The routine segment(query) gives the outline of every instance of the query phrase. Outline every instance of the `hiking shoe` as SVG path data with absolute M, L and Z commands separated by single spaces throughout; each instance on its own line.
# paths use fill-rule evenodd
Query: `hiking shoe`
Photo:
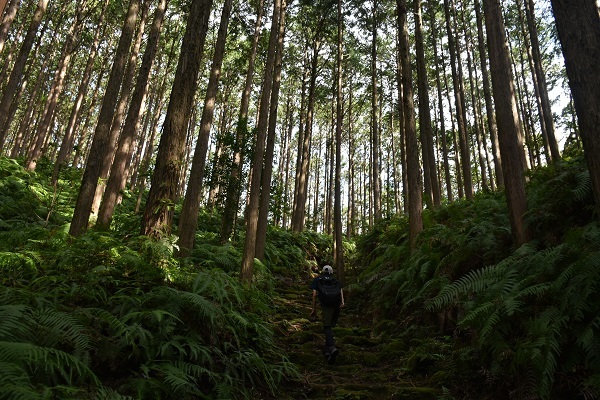
M 328 360 L 328 364 L 332 364 L 336 362 L 335 361 L 338 355 L 339 355 L 339 351 L 338 349 L 334 347 L 331 351 L 327 359 Z

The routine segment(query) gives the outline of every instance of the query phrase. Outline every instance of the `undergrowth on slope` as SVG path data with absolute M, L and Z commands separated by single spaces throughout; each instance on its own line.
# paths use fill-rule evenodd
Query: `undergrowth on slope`
M 302 256 L 298 246 L 313 247 L 314 256 L 326 254 L 325 239 L 270 231 L 278 245 L 267 248 L 267 261 L 256 266 L 255 285 L 247 288 L 239 283 L 237 268 L 241 263 L 241 249 L 234 243 L 223 246 L 215 244 L 216 224 L 203 223 L 197 235 L 197 246 L 191 257 L 183 260 L 176 258 L 176 236 L 157 241 L 139 235 L 140 216 L 134 212 L 136 196 L 125 196 L 118 208 L 110 231 L 98 232 L 91 229 L 79 238 L 68 237 L 68 226 L 76 193 L 77 172 L 65 168 L 55 189 L 49 185 L 50 167 L 42 162 L 36 174 L 24 171 L 15 160 L 0 158 L 0 348 L 0 397 L 13 399 L 60 398 L 144 399 L 253 398 L 276 393 L 281 381 L 296 377 L 297 371 L 275 345 L 270 319 L 274 281 L 273 271 L 279 269 L 303 270 L 310 267 L 310 260 Z M 199 217 L 208 221 L 214 216 L 204 212 Z
M 597 295 L 600 282 L 600 225 L 594 218 L 589 176 L 581 159 L 572 159 L 531 172 L 527 189 L 529 211 L 525 219 L 535 233 L 535 239 L 520 248 L 512 247 L 507 209 L 502 193 L 479 194 L 474 201 L 462 201 L 425 211 L 423 231 L 413 252 L 408 249 L 406 220 L 402 218 L 386 221 L 361 238 L 357 245 L 357 260 L 364 260 L 358 284 L 352 288 L 372 301 L 376 334 L 403 338 L 411 344 L 405 369 L 429 374 L 447 389 L 444 399 L 475 399 L 483 393 L 500 398 L 522 399 L 539 398 L 597 398 L 600 393 L 600 300 Z

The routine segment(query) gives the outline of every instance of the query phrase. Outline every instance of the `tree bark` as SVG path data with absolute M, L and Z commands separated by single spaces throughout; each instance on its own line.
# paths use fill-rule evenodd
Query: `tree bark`
M 378 20 L 378 0 L 373 0 L 373 7 L 371 25 L 372 34 L 371 49 L 371 114 L 371 130 L 372 178 L 373 216 L 376 222 L 382 218 L 381 207 L 380 158 L 379 127 L 378 105 L 377 68 L 377 42 Z
M 264 0 L 260 0 L 258 6 L 254 35 L 252 41 L 252 48 L 249 55 L 248 68 L 246 74 L 244 90 L 241 97 L 240 111 L 236 128 L 236 135 L 234 145 L 234 152 L 226 193 L 226 199 L 223 214 L 220 236 L 221 243 L 228 241 L 233 231 L 238 210 L 239 203 L 243 162 L 243 150 L 247 136 L 248 126 L 248 111 L 254 72 L 254 66 L 259 42 L 262 23 Z
M 420 136 L 422 145 L 423 163 L 423 179 L 425 183 L 426 202 L 429 207 L 434 206 L 439 206 L 441 203 L 441 197 L 435 163 L 435 158 L 433 142 L 433 136 L 430 109 L 430 103 L 428 89 L 428 80 L 426 67 L 422 27 L 422 21 L 421 0 L 414 0 L 416 58 L 418 85 L 420 132 Z
M 448 0 L 444 0 L 444 6 L 446 21 L 446 27 L 448 35 L 449 50 L 450 54 L 455 102 L 456 115 L 458 130 L 461 163 L 465 197 L 469 200 L 474 198 L 469 145 L 465 118 L 464 101 L 464 94 L 462 88 L 462 80 L 460 52 L 460 47 L 456 40 L 452 26 L 451 7 Z
M 435 67 L 439 114 L 440 133 L 441 141 L 443 165 L 447 200 L 452 203 L 453 199 L 453 196 L 449 163 L 449 159 L 447 138 L 447 134 L 445 125 L 445 121 L 443 101 L 443 95 L 440 74 L 445 72 L 440 71 L 440 60 L 437 47 L 437 31 L 435 15 L 433 7 L 430 7 L 430 23 L 432 32 L 433 42 L 432 47 L 433 47 Z
M 213 58 L 201 119 L 200 128 L 192 162 L 192 166 L 188 182 L 186 194 L 183 202 L 179 226 L 179 254 L 182 258 L 188 256 L 193 249 L 201 198 L 206 158 L 215 105 L 225 48 L 232 5 L 232 0 L 225 0 L 222 12 Z
M 564 58 L 565 64 L 579 125 L 593 190 L 597 210 L 600 211 L 600 74 L 598 61 L 600 57 L 600 20 L 597 3 L 593 0 L 552 0 L 552 7 Z
M 497 132 L 496 117 L 493 108 L 493 104 L 488 71 L 487 66 L 486 46 L 483 29 L 483 18 L 481 14 L 481 6 L 478 0 L 474 0 L 474 6 L 476 14 L 476 19 L 478 30 L 478 45 L 482 75 L 482 82 L 486 108 L 487 124 L 490 135 L 494 164 L 495 179 L 499 187 L 504 184 L 504 179 Z
M 304 229 L 306 209 L 306 203 L 308 195 L 308 189 L 310 169 L 310 150 L 312 138 L 313 124 L 313 118 L 315 103 L 316 80 L 318 72 L 318 65 L 319 51 L 321 47 L 321 42 L 318 34 L 314 36 L 313 47 L 313 52 L 311 60 L 310 73 L 310 79 L 308 91 L 307 108 L 302 138 L 301 157 L 301 163 L 297 177 L 297 191 L 294 202 L 294 211 L 292 223 L 292 228 L 294 232 L 302 232 Z
M 151 69 L 156 55 L 166 8 L 166 0 L 160 0 L 155 12 L 154 19 L 148 39 L 129 108 L 123 129 L 119 139 L 115 155 L 98 214 L 97 226 L 101 229 L 109 229 L 115 207 L 118 202 L 120 193 L 125 187 L 128 174 L 127 164 L 133 153 L 132 145 L 136 134 L 139 130 L 141 113 L 145 103 Z
M 344 24 L 343 18 L 341 1 L 338 1 L 337 20 L 338 20 L 337 31 L 336 77 L 336 115 L 335 138 L 335 172 L 334 195 L 334 265 L 337 271 L 338 279 L 343 283 L 345 279 L 344 257 L 342 236 L 343 232 L 341 205 L 341 160 L 342 156 L 341 152 L 343 113 L 342 107 L 343 101 L 342 91 L 343 89 L 343 28 Z
M 519 143 L 519 137 L 520 123 L 509 55 L 501 9 L 499 0 L 485 0 L 484 5 L 484 12 L 488 41 L 493 93 L 496 109 L 500 149 L 504 171 L 504 177 L 505 191 L 509 210 L 513 239 L 517 247 L 530 240 L 530 232 L 523 220 L 527 209 L 526 196 L 525 196 L 522 143 Z
M 117 146 L 130 97 L 135 78 L 138 62 L 137 62 L 144 34 L 146 22 L 148 14 L 149 5 L 149 1 L 143 1 L 140 19 L 134 42 L 130 51 L 129 58 L 122 82 L 120 94 L 110 129 L 107 152 L 111 155 L 106 157 L 102 164 L 92 206 L 92 214 L 97 215 L 106 186 L 107 181 L 115 155 Z
M 87 229 L 92 207 L 95 192 L 101 172 L 103 164 L 110 161 L 113 155 L 109 151 L 110 130 L 122 80 L 136 23 L 140 0 L 131 0 L 128 9 L 117 49 L 115 58 L 107 86 L 90 150 L 90 155 L 87 161 L 69 232 L 73 236 L 79 236 Z
M 549 157 L 552 162 L 560 159 L 560 154 L 555 134 L 554 123 L 547 87 L 544 70 L 543 68 L 537 29 L 534 12 L 534 5 L 533 0 L 524 0 L 525 6 L 527 23 L 530 39 L 532 55 L 536 80 L 535 81 L 535 88 L 537 93 L 541 100 L 541 104 L 542 114 L 539 118 L 544 122 L 542 123 L 544 139 L 548 146 L 550 151 Z
M 79 86 L 78 93 L 71 112 L 67 126 L 54 167 L 52 178 L 52 183 L 54 186 L 57 182 L 60 170 L 67 160 L 73 148 L 76 127 L 80 112 L 89 87 L 89 84 L 97 54 L 100 41 L 100 34 L 105 31 L 104 21 L 106 9 L 110 0 L 104 0 L 103 6 L 95 32 L 93 41 L 88 58 L 86 66 L 82 75 L 82 80 Z
M 11 0 L 7 7 L 7 0 L 0 0 L 0 18 L 2 18 L 2 22 L 0 25 L 0 55 L 3 49 L 6 38 L 8 34 L 9 29 L 16 16 L 19 6 L 20 0 Z M 6 13 L 4 15 L 4 9 L 6 9 Z
M 38 160 L 42 153 L 42 148 L 44 143 L 47 139 L 52 121 L 58 104 L 58 100 L 63 90 L 66 76 L 77 41 L 83 25 L 83 16 L 84 10 L 81 2 L 78 6 L 74 21 L 67 35 L 56 71 L 51 89 L 47 99 L 42 121 L 38 127 L 36 135 L 37 139 L 33 148 L 27 157 L 26 168 L 30 171 L 34 171 Z
M 422 211 L 422 184 L 419 165 L 419 153 L 414 112 L 413 89 L 412 74 L 410 60 L 409 38 L 407 22 L 407 11 L 406 0 L 397 0 L 397 10 L 398 26 L 400 30 L 400 53 L 402 65 L 403 101 L 405 123 L 406 141 L 407 167 L 409 223 L 409 240 L 411 249 L 416 248 L 416 239 L 419 233 L 423 230 Z
M 15 62 L 7 84 L 4 90 L 0 104 L 0 152 L 3 148 L 9 127 L 7 123 L 10 109 L 13 102 L 18 100 L 15 96 L 22 78 L 23 72 L 29 55 L 36 37 L 37 32 L 47 7 L 49 0 L 39 0 L 38 4 L 24 40 L 22 44 Z
M 270 192 L 272 176 L 277 120 L 277 115 L 281 82 L 281 78 L 285 32 L 285 20 L 287 4 L 286 0 L 281 0 L 277 43 L 276 52 L 274 63 L 273 80 L 270 102 L 267 139 L 267 144 L 263 163 L 262 182 L 262 186 L 259 209 L 259 218 L 257 227 L 255 257 L 262 261 L 264 260 L 267 232 L 270 201 Z
M 192 2 L 181 49 L 161 138 L 159 144 L 157 158 L 142 222 L 142 234 L 157 237 L 170 234 L 172 226 L 173 212 L 173 207 L 177 199 L 181 170 L 181 163 L 184 158 L 186 135 L 194 99 L 198 83 L 198 75 L 202 58 L 212 4 L 213 0 L 197 0 Z
M 281 0 L 274 1 L 270 35 L 264 74 L 256 136 L 252 166 L 252 175 L 249 190 L 249 201 L 246 222 L 246 235 L 240 277 L 241 281 L 245 284 L 249 285 L 252 280 L 254 261 L 256 254 L 256 245 L 260 202 L 262 175 L 262 169 L 265 152 L 265 142 L 267 134 L 269 114 L 269 104 L 273 83 L 273 79 L 275 56 L 278 40 L 280 11 L 282 3 Z M 269 188 L 264 188 L 264 190 L 269 190 Z

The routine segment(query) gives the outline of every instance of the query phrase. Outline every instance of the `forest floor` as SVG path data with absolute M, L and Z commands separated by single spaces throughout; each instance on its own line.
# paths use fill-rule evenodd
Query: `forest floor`
M 320 318 L 313 322 L 308 319 L 312 306 L 312 292 L 309 288 L 310 280 L 302 281 L 281 278 L 274 317 L 278 344 L 285 352 L 290 361 L 298 367 L 301 375 L 298 380 L 284 383 L 278 399 L 350 399 L 354 400 L 373 399 L 399 399 L 424 400 L 435 399 L 442 394 L 439 387 L 431 382 L 428 376 L 414 372 L 408 373 L 406 368 L 407 346 L 402 340 L 385 339 L 374 334 L 371 315 L 361 314 L 351 296 L 346 295 L 346 306 L 341 311 L 340 318 L 334 332 L 337 348 L 341 351 L 333 365 L 329 365 L 322 352 L 324 343 L 324 335 Z

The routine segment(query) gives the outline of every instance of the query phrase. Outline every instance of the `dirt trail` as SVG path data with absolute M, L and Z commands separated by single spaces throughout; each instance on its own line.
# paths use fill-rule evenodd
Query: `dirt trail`
M 290 382 L 285 385 L 282 399 L 396 399 L 425 400 L 436 399 L 441 393 L 440 389 L 430 387 L 428 377 L 414 372 L 407 373 L 406 344 L 402 341 L 387 341 L 375 336 L 370 325 L 371 316 L 359 314 L 353 304 L 351 297 L 347 300 L 347 305 L 342 311 L 338 325 L 334 330 L 335 337 L 340 353 L 334 365 L 328 365 L 322 353 L 324 337 L 321 321 L 312 322 L 307 319 L 311 309 L 311 293 L 308 287 L 310 281 L 304 282 L 287 280 L 278 291 L 275 319 L 279 344 L 286 352 L 291 362 L 297 365 L 301 373 L 301 380 L 294 382 Z

